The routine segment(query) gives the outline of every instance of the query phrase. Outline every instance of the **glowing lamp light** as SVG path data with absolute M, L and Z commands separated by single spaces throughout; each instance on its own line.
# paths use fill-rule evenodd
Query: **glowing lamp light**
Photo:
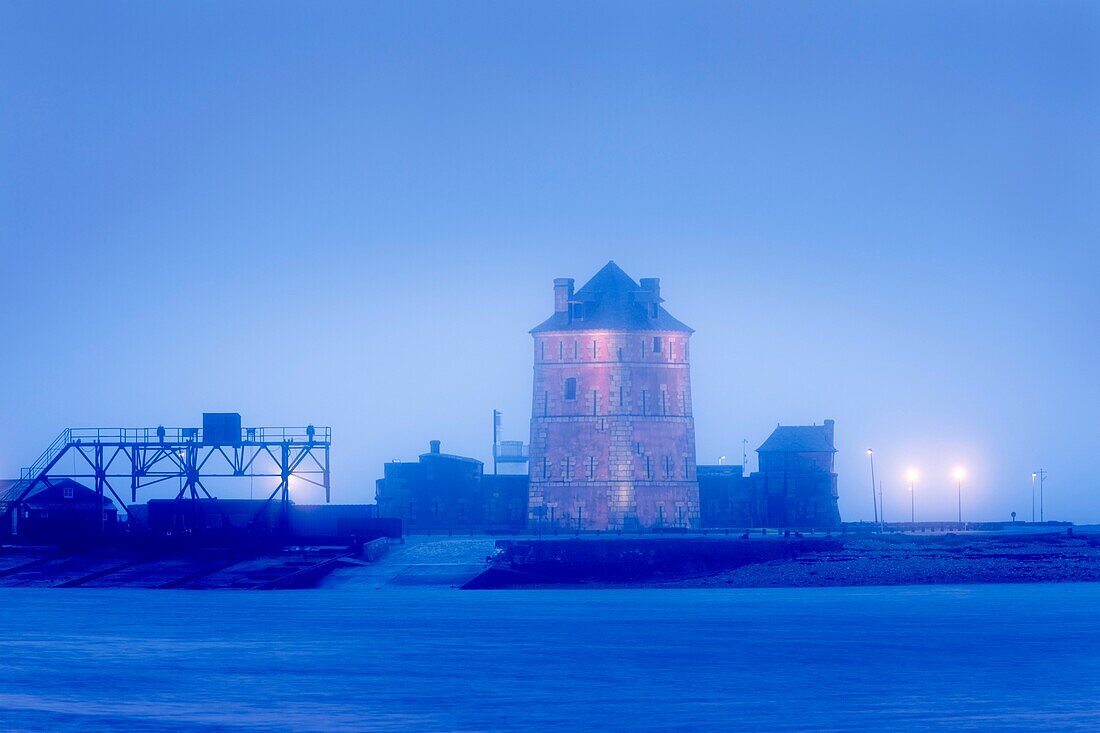
M 909 469 L 907 473 L 907 478 L 911 484 L 918 479 L 918 472 L 914 469 Z
M 954 477 L 957 481 L 961 481 L 966 475 L 965 469 L 961 467 L 955 468 L 953 473 Z
M 873 454 L 873 450 L 870 448 L 869 447 L 866 451 L 867 455 L 869 455 L 869 456 Z

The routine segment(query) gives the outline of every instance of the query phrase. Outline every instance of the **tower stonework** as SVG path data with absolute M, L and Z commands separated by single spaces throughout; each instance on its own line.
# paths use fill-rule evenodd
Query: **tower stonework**
M 530 450 L 529 523 L 566 529 L 642 529 L 699 526 L 699 500 L 689 370 L 691 329 L 671 316 L 661 304 L 659 280 L 653 277 L 637 283 L 611 261 L 577 292 L 572 279 L 560 278 L 554 281 L 554 314 L 531 331 L 534 342 L 534 374 Z

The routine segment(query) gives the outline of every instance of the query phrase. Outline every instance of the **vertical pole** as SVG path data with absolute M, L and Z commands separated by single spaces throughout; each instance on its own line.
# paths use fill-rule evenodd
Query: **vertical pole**
M 131 446 L 131 487 L 132 503 L 136 503 L 136 496 L 138 485 L 138 475 L 139 471 L 138 454 L 138 447 L 136 443 Z M 142 460 L 145 458 L 142 455 Z
M 879 522 L 878 504 L 876 496 L 875 497 L 876 486 L 873 456 L 873 451 L 869 448 L 867 451 L 870 461 L 870 465 L 872 482 L 872 494 L 873 502 L 874 520 L 877 525 Z
M 915 497 L 914 484 L 912 481 L 909 486 L 911 498 L 911 524 L 915 524 Z
M 961 477 L 958 481 L 958 522 L 961 528 L 962 523 L 961 514 Z
M 1039 472 L 1040 490 L 1040 522 L 1045 523 L 1044 502 L 1044 487 L 1046 471 L 1041 468 Z
M 104 511 L 104 494 L 103 489 L 104 483 L 103 446 L 97 443 L 94 450 L 95 466 L 95 488 L 98 502 L 99 520 L 99 532 L 101 539 L 105 532 Z
M 884 503 L 882 482 L 880 479 L 879 484 L 879 492 L 878 497 L 880 510 L 879 514 L 880 518 L 880 525 L 881 531 L 885 531 Z
M 323 480 L 325 492 L 325 502 L 330 504 L 330 449 L 327 444 L 324 449 L 324 463 Z
M 289 444 L 284 441 L 281 445 L 280 458 L 281 488 L 280 532 L 285 536 L 288 530 L 288 507 L 290 470 L 289 461 Z
M 499 435 L 500 413 L 495 408 L 493 411 L 493 424 L 492 428 L 493 444 L 493 474 L 497 476 L 498 468 L 498 443 Z
M 185 486 L 192 500 L 196 500 L 198 496 L 196 489 L 197 475 L 197 450 L 195 444 L 188 444 L 185 448 L 184 464 L 185 472 Z

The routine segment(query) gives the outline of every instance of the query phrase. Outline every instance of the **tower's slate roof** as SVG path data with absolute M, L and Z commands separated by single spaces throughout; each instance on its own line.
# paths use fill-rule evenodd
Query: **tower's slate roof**
M 691 328 L 674 318 L 658 301 L 656 318 L 649 318 L 646 307 L 654 301 L 653 293 L 643 289 L 613 261 L 609 262 L 572 296 L 571 302 L 582 302 L 584 306 L 584 317 L 573 321 L 568 312 L 556 312 L 548 319 L 534 328 L 530 333 L 536 333 L 549 331 L 606 329 L 623 330 L 651 330 L 693 332 Z
M 828 427 L 815 425 L 813 426 L 778 426 L 764 443 L 756 450 L 760 452 L 836 452 Z

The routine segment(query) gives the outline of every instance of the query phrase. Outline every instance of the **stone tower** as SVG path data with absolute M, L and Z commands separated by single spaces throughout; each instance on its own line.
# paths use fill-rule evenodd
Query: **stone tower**
M 554 280 L 554 314 L 531 331 L 534 341 L 534 378 L 530 449 L 529 522 L 565 529 L 624 529 L 699 526 L 699 499 L 689 373 L 689 340 L 692 330 L 665 311 L 656 277 L 636 282 L 611 261 L 577 292 L 572 279 Z

